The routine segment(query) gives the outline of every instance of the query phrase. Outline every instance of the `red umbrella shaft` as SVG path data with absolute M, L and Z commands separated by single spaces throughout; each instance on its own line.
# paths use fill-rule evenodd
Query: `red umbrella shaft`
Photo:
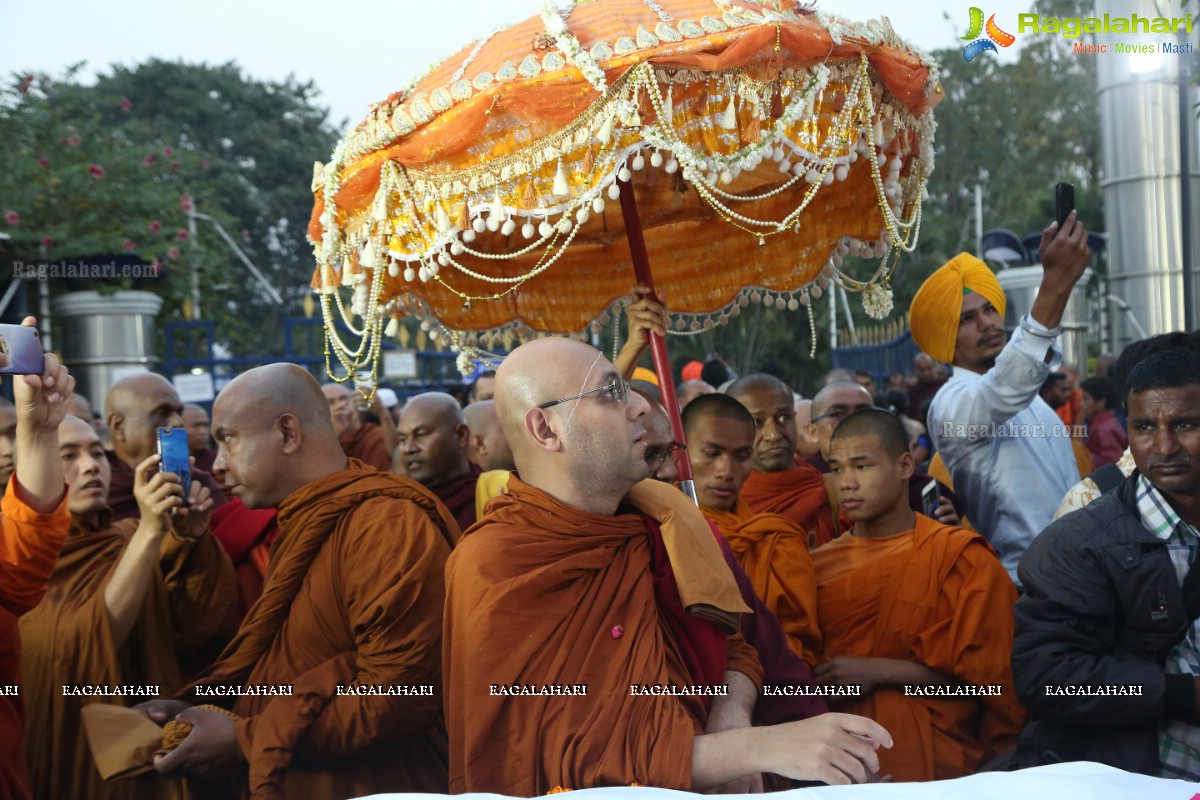
M 620 190 L 620 201 L 633 263 L 637 280 L 657 295 L 655 288 L 632 183 L 618 179 Z M 671 367 L 668 356 L 665 338 L 653 332 L 650 336 L 651 355 L 659 381 L 659 386 L 675 440 L 681 442 L 686 441 Z M 677 465 L 684 491 L 695 500 L 692 468 L 685 450 L 677 460 Z

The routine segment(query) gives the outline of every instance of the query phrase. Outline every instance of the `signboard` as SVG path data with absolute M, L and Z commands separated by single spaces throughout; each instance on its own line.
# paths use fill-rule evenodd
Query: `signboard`
M 383 351 L 383 377 L 391 379 L 414 379 L 418 377 L 417 358 L 416 351 L 411 349 Z
M 211 373 L 204 372 L 199 374 L 189 373 L 173 375 L 172 381 L 183 403 L 202 403 L 212 401 L 215 396 L 213 379 Z

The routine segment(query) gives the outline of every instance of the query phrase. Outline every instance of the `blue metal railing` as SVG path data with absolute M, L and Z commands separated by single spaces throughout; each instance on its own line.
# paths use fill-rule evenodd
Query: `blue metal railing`
M 886 386 L 888 378 L 893 372 L 911 372 L 913 358 L 920 350 L 912 339 L 911 332 L 907 330 L 899 336 L 882 344 L 837 348 L 832 351 L 832 366 L 856 370 L 864 370 L 870 373 L 878 386 Z

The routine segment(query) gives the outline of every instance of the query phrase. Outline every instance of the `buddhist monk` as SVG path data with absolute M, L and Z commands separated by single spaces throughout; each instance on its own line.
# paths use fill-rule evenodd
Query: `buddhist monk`
M 108 502 L 113 522 L 138 515 L 139 507 L 133 492 L 136 467 L 157 452 L 157 428 L 183 428 L 183 404 L 171 382 L 156 373 L 144 372 L 121 379 L 110 388 L 105 401 L 105 415 L 113 446 L 108 455 L 111 467 L 111 481 Z M 209 488 L 215 508 L 225 503 L 225 496 L 210 474 L 204 470 L 193 469 L 192 478 Z
M 184 404 L 182 415 L 183 425 L 188 433 L 189 452 L 195 460 L 195 467 L 211 474 L 216 455 L 211 436 L 210 421 L 208 413 L 204 407 L 193 403 Z
M 495 394 L 495 376 L 496 374 L 494 370 L 485 370 L 478 375 L 472 382 L 467 394 L 467 406 L 480 402 L 492 400 Z
M 789 519 L 809 535 L 810 548 L 814 549 L 832 540 L 835 534 L 834 518 L 821 474 L 814 468 L 796 456 L 797 434 L 793 393 L 781 380 L 764 372 L 740 378 L 728 387 L 727 393 L 748 409 L 757 425 L 752 461 L 753 471 L 744 484 L 739 494 L 751 511 L 781 514 Z
M 43 374 L 12 377 L 16 407 L 10 406 L 16 419 L 12 437 L 19 468 L 11 476 L 0 506 L 0 686 L 7 687 L 0 694 L 0 800 L 30 800 L 32 788 L 22 746 L 22 730 L 26 716 L 20 686 L 18 617 L 40 603 L 70 523 L 61 462 L 57 450 L 57 428 L 67 410 L 75 382 L 53 354 L 45 354 Z M 33 326 L 36 320 L 28 316 L 22 324 Z
M 379 470 L 387 471 L 391 469 L 391 450 L 388 446 L 381 426 L 370 422 L 364 422 L 357 407 L 355 392 L 340 383 L 328 383 L 320 387 L 327 400 L 334 427 L 346 457 L 359 460 Z
M 685 381 L 678 386 L 678 401 L 682 410 L 693 400 L 700 396 L 713 393 L 715 389 L 705 381 L 696 379 Z
M 464 421 L 469 431 L 468 457 L 470 461 L 480 467 L 482 471 L 515 469 L 511 449 L 508 445 L 500 425 L 493 400 L 485 400 L 469 404 L 463 411 Z
M 4 494 L 10 479 L 15 470 L 14 448 L 15 444 L 17 418 L 15 408 L 12 403 L 5 398 L 0 397 L 0 497 Z
M 273 364 L 242 373 L 221 392 L 213 409 L 214 436 L 218 444 L 216 469 L 248 508 L 278 508 L 279 531 L 262 595 L 215 666 L 174 700 L 156 700 L 139 708 L 160 723 L 174 716 L 195 726 L 177 750 L 156 759 L 156 769 L 167 775 L 233 774 L 244 792 L 248 785 L 264 798 L 347 798 L 386 792 L 446 792 L 445 734 L 440 711 L 440 652 L 445 563 L 457 525 L 432 494 L 412 482 L 345 456 L 333 426 L 326 397 L 310 374 L 294 364 Z M 237 719 L 188 705 L 214 702 L 235 712 Z
M 747 611 L 712 530 L 689 499 L 665 484 L 646 480 L 646 400 L 629 390 L 617 369 L 593 348 L 571 339 L 539 339 L 515 349 L 498 368 L 496 405 L 520 474 L 510 478 L 508 493 L 492 500 L 487 516 L 466 535 L 448 562 L 445 653 L 452 792 L 483 791 L 530 797 L 553 790 L 637 784 L 700 791 L 767 773 L 841 784 L 864 780 L 877 762 L 874 748 L 891 743 L 886 731 L 867 719 L 833 714 L 766 728 L 749 727 L 762 673 L 759 662 L 738 631 L 738 614 Z
M 718 538 L 722 553 L 738 585 L 743 600 L 753 611 L 741 616 L 741 631 L 747 642 L 755 649 L 763 668 L 764 694 L 758 705 L 754 719 L 756 724 L 771 724 L 810 718 L 827 712 L 828 708 L 815 684 L 811 668 L 790 649 L 788 637 L 778 620 L 758 596 L 751 580 L 739 563 L 733 550 L 724 538 Z M 679 475 L 674 455 L 687 447 L 674 441 L 670 420 L 661 403 L 652 403 L 645 420 L 645 459 L 652 479 L 669 483 L 678 480 Z M 773 788 L 784 789 L 792 787 L 786 783 L 776 783 Z
M 802 458 L 807 459 L 820 454 L 818 443 L 811 434 L 808 427 L 812 420 L 812 400 L 806 399 L 800 399 L 794 401 L 794 408 L 796 416 L 797 437 L 796 454 Z
M 135 494 L 141 513 L 113 524 L 107 502 L 110 466 L 93 426 L 70 415 L 59 426 L 59 443 L 69 490 L 71 526 L 42 604 L 21 618 L 24 693 L 29 719 L 24 737 L 36 798 L 92 800 L 131 796 L 132 784 L 106 784 L 99 775 L 83 732 L 81 710 L 93 701 L 132 705 L 149 696 L 176 692 L 214 659 L 238 628 L 233 571 L 227 556 L 208 531 L 212 502 L 208 488 L 192 481 L 186 508 L 179 476 L 158 470 L 159 455 L 150 456 L 135 469 Z M 121 694 L 100 697 L 68 694 L 62 687 L 106 687 Z
M 402 463 L 406 475 L 431 490 L 448 508 L 464 531 L 476 520 L 475 496 L 476 483 L 482 470 L 470 460 L 468 453 L 470 434 L 462 410 L 451 395 L 438 392 L 429 392 L 410 398 L 401 411 L 397 457 Z
M 737 557 L 739 563 L 749 576 L 755 592 L 784 628 L 791 649 L 810 666 L 814 665 L 821 650 L 820 633 L 817 622 L 815 578 L 806 533 L 788 519 L 777 514 L 752 512 L 739 494 L 752 469 L 756 423 L 744 406 L 728 395 L 712 394 L 695 399 L 683 413 L 688 452 L 694 475 L 702 513 L 716 524 Z
M 98 431 L 103 427 L 103 421 L 97 418 L 87 397 L 77 393 L 72 395 L 71 403 L 68 413 L 78 418 L 82 419 Z
M 899 781 L 923 781 L 954 778 L 970 774 L 1014 742 L 1025 717 L 1014 690 L 1010 665 L 1016 588 L 987 542 L 976 533 L 944 525 L 913 511 L 906 498 L 914 463 L 900 418 L 883 409 L 867 409 L 845 417 L 833 434 L 829 461 L 837 477 L 841 508 L 854 525 L 851 531 L 812 554 L 817 576 L 818 615 L 824 640 L 824 660 L 816 667 L 816 679 L 826 685 L 861 686 L 861 695 L 837 707 L 873 718 L 893 732 L 895 747 L 880 755 L 881 769 Z

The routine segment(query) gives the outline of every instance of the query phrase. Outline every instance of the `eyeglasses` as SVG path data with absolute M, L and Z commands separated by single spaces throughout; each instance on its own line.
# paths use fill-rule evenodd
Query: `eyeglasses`
M 686 449 L 686 444 L 672 441 L 667 447 L 660 449 L 656 448 L 647 450 L 644 457 L 647 464 L 653 469 L 657 469 L 661 467 L 678 452 Z
M 606 385 L 571 396 L 546 402 L 538 405 L 538 409 L 546 409 L 561 404 L 593 395 L 597 395 L 608 401 L 620 404 L 625 403 L 628 393 L 629 385 L 622 377 L 618 377 L 612 382 Z

